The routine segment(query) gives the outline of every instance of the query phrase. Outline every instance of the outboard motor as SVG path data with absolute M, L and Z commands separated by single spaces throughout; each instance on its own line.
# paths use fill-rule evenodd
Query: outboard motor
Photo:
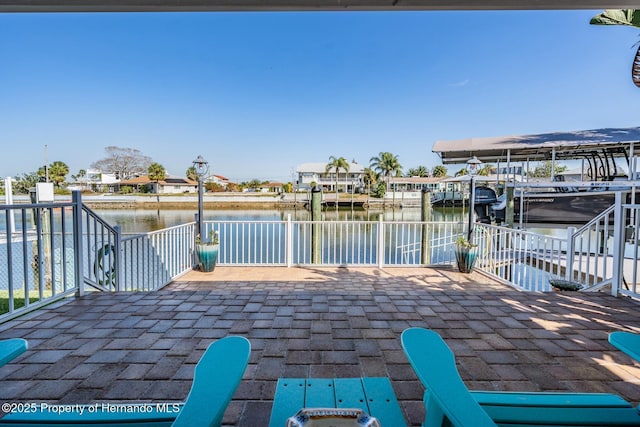
M 497 202 L 496 192 L 491 188 L 483 186 L 475 187 L 474 200 L 474 210 L 478 222 L 490 224 L 491 222 L 491 205 Z
M 499 224 L 505 222 L 506 210 L 506 194 L 503 194 L 498 197 L 497 202 L 491 205 L 489 209 L 490 215 L 494 218 L 495 222 Z

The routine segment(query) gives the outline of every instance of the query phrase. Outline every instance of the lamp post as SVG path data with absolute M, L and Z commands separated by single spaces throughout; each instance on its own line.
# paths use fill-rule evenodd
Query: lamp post
M 475 206 L 475 177 L 479 170 L 482 163 L 476 156 L 474 156 L 467 161 L 468 169 L 470 177 L 470 189 L 469 204 L 468 227 L 468 234 L 467 239 L 471 244 L 472 240 L 472 235 L 474 223 L 473 219 Z
M 199 156 L 192 162 L 198 179 L 198 211 L 196 225 L 196 234 L 202 238 L 201 234 L 202 230 L 203 206 L 203 188 L 202 179 L 204 175 L 208 173 L 209 169 L 208 163 L 201 155 L 197 155 Z

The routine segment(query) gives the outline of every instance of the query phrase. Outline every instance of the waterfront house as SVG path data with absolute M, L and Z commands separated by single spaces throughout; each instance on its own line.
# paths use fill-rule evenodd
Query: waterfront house
M 114 173 L 105 173 L 98 169 L 87 169 L 84 181 L 78 181 L 78 184 L 85 189 L 98 192 L 115 192 L 120 181 Z
M 217 175 L 213 174 L 204 179 L 204 182 L 217 184 L 221 186 L 226 189 L 229 184 L 230 184 L 230 180 L 222 175 Z
M 158 194 L 169 194 L 192 193 L 197 193 L 198 182 L 186 178 L 166 177 L 165 179 L 157 182 L 151 180 L 147 175 L 143 175 L 119 182 L 120 189 L 124 186 L 130 186 L 135 188 L 139 191 L 144 187 L 148 188 L 151 193 Z
M 323 191 L 336 192 L 336 174 L 333 168 L 327 171 L 327 162 L 315 162 L 313 163 L 305 163 L 298 166 L 296 170 L 298 175 L 297 186 L 297 190 L 309 190 L 314 182 L 321 187 Z M 357 192 L 363 188 L 364 166 L 354 162 L 349 162 L 349 171 L 340 170 L 338 174 L 337 181 L 338 191 L 348 193 Z

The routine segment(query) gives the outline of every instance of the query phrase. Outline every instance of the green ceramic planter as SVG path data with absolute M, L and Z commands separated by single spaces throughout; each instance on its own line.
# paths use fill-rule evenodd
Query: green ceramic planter
M 478 249 L 476 246 L 470 247 L 468 246 L 456 245 L 455 252 L 457 263 L 458 268 L 460 272 L 465 273 L 470 273 L 473 271 L 477 258 L 478 253 Z
M 198 257 L 199 263 L 199 269 L 204 272 L 210 272 L 214 271 L 217 262 L 219 250 L 219 244 L 196 244 L 196 252 Z

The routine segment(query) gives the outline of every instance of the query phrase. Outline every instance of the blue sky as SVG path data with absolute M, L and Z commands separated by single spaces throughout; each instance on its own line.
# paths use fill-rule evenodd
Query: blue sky
M 0 177 L 35 171 L 44 164 L 46 144 L 49 161 L 65 161 L 73 173 L 104 157 L 105 146 L 137 148 L 176 176 L 182 176 L 199 153 L 210 162 L 212 172 L 240 182 L 255 178 L 290 181 L 292 172 L 300 163 L 328 161 L 329 156 L 341 156 L 365 165 L 382 150 L 395 153 L 404 168 L 439 165 L 439 159 L 431 150 L 434 141 L 465 138 L 640 125 L 640 91 L 631 83 L 630 70 L 639 31 L 629 27 L 599 27 L 589 25 L 589 19 L 601 10 L 581 11 L 254 13 L 0 14 Z

